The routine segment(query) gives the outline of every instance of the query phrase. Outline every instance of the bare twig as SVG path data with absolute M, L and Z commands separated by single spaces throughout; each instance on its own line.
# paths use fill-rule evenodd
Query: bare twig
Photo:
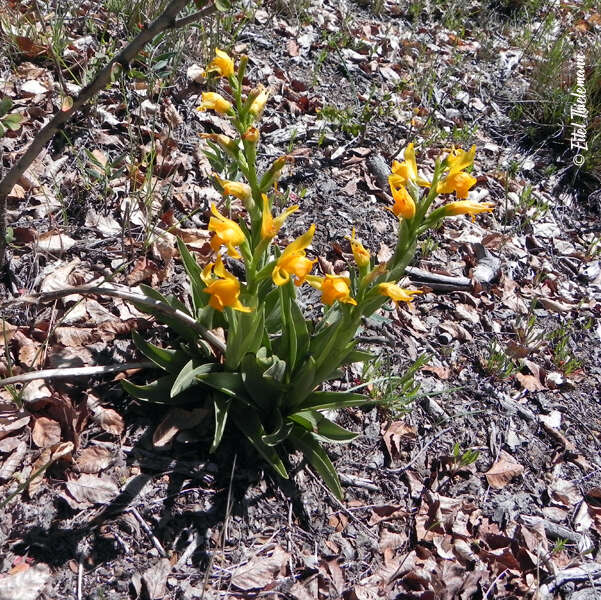
M 80 556 L 78 563 L 78 572 L 76 592 L 77 594 L 77 600 L 82 600 L 83 576 L 84 571 L 83 556 Z
M 39 304 L 44 301 L 53 300 L 75 294 L 84 295 L 100 295 L 119 298 L 145 307 L 176 319 L 185 326 L 189 327 L 205 339 L 213 348 L 225 355 L 226 348 L 224 343 L 205 327 L 189 315 L 163 302 L 124 290 L 97 286 L 82 286 L 80 287 L 64 288 L 60 290 L 20 297 L 9 302 L 11 306 L 17 303 Z
M 484 597 L 484 600 L 486 600 L 492 592 L 494 592 L 496 584 L 505 576 L 508 570 L 509 569 L 505 569 L 499 574 L 491 584 L 488 589 Z
M 54 116 L 36 135 L 23 155 L 9 170 L 0 182 L 0 267 L 2 267 L 5 259 L 7 198 L 13 187 L 60 128 L 72 119 L 74 115 L 98 93 L 107 86 L 110 82 L 116 66 L 120 65 L 125 68 L 135 57 L 141 49 L 157 35 L 163 31 L 191 22 L 188 17 L 176 21 L 176 16 L 190 0 L 171 0 L 161 15 L 145 28 L 116 56 L 104 67 L 88 85 L 83 88 L 68 110 L 60 110 Z M 211 6 L 194 14 L 195 18 L 206 16 L 212 12 Z
M 213 4 L 202 9 L 186 17 L 177 20 L 167 29 L 175 29 L 183 27 L 188 25 L 197 21 L 201 18 L 206 17 L 212 14 L 217 10 L 216 6 Z
M 167 558 L 168 556 L 164 548 L 158 539 L 154 534 L 152 530 L 148 524 L 139 513 L 136 508 L 132 507 L 128 508 L 128 510 L 135 518 L 139 523 L 141 527 L 147 535 L 151 541 L 161 557 Z
M 64 378 L 85 377 L 89 377 L 111 373 L 120 372 L 132 369 L 139 369 L 150 368 L 156 365 L 149 361 L 142 361 L 136 362 L 125 363 L 118 365 L 83 367 L 50 369 L 30 372 L 6 378 L 0 380 L 0 387 L 22 383 L 26 383 L 35 380 L 46 380 Z

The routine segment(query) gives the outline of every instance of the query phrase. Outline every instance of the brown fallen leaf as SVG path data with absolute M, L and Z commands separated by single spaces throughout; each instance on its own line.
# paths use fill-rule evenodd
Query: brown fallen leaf
M 108 467 L 112 459 L 112 454 L 110 450 L 101 446 L 92 446 L 83 450 L 77 458 L 76 463 L 81 473 L 85 473 L 92 474 L 97 473 Z
M 547 389 L 536 376 L 519 373 L 518 372 L 515 376 L 520 383 L 523 388 L 529 391 L 539 391 Z
M 89 169 L 95 173 L 100 176 L 104 176 L 105 172 L 105 168 L 108 162 L 108 158 L 100 149 L 95 149 L 91 152 L 91 156 L 88 157 L 89 163 Z
M 232 574 L 231 583 L 233 586 L 245 591 L 264 588 L 268 584 L 273 582 L 285 567 L 290 555 L 277 545 L 272 554 L 268 557 L 260 555 L 253 558 L 247 563 L 239 568 Z
M 28 415 L 24 415 L 15 411 L 15 413 L 9 417 L 4 417 L 0 423 L 0 439 L 3 439 L 12 433 L 18 431 L 24 427 L 29 423 L 31 417 Z
M 422 369 L 422 371 L 430 372 L 436 375 L 439 379 L 444 380 L 448 380 L 450 376 L 451 372 L 449 367 L 436 366 L 432 365 L 425 365 Z
M 334 528 L 337 532 L 341 532 L 345 529 L 348 524 L 348 519 L 344 513 L 340 512 L 336 512 L 329 515 L 328 520 L 329 525 Z
M 40 489 L 46 469 L 54 462 L 63 458 L 69 458 L 74 446 L 73 442 L 62 442 L 52 447 L 44 449 L 38 458 L 34 463 L 31 471 L 32 477 L 29 481 L 27 491 L 31 499 Z
M 0 453 L 9 453 L 15 450 L 21 442 L 18 437 L 11 437 L 0 440 Z
M 31 38 L 23 36 L 14 36 L 13 39 L 18 45 L 19 49 L 26 57 L 31 58 L 35 58 L 40 56 L 44 54 L 51 55 L 50 51 L 49 46 L 39 44 L 33 41 Z
M 49 292 L 59 290 L 73 285 L 76 283 L 71 278 L 72 273 L 77 266 L 81 262 L 79 258 L 75 258 L 69 262 L 64 264 L 58 263 L 53 264 L 53 268 L 49 274 L 45 276 L 40 285 L 40 292 Z
M 4 347 L 5 341 L 10 341 L 14 334 L 18 331 L 18 327 L 12 325 L 3 319 L 0 319 L 0 347 Z
M 60 442 L 61 438 L 61 425 L 56 421 L 46 417 L 40 417 L 36 419 L 32 432 L 32 439 L 37 446 L 41 448 L 48 448 Z
M 4 575 L 0 579 L 0 600 L 36 600 L 40 595 L 51 575 L 50 568 L 45 564 L 39 563 L 34 565 L 26 565 L 26 568 L 18 569 L 16 572 Z
M 76 244 L 75 240 L 64 234 L 55 231 L 51 231 L 39 236 L 37 245 L 39 251 L 59 255 L 67 251 Z
M 5 459 L 3 461 L 0 467 L 0 481 L 8 481 L 18 469 L 22 467 L 24 458 L 28 450 L 28 445 L 23 441 L 19 441 L 13 452 Z
M 124 428 L 124 422 L 122 418 L 115 410 L 101 406 L 98 399 L 89 393 L 87 403 L 88 407 L 92 414 L 92 420 L 100 426 L 105 431 L 113 435 L 121 435 Z
M 402 442 L 409 442 L 414 440 L 418 437 L 415 428 L 402 421 L 394 421 L 396 422 L 385 423 L 382 428 L 381 432 L 389 454 L 392 460 L 397 460 L 400 456 L 401 446 Z
M 499 458 L 485 474 L 485 475 L 490 486 L 496 489 L 502 489 L 516 477 L 520 475 L 524 472 L 524 467 L 517 462 L 514 458 L 505 451 L 501 451 Z
M 144 572 L 141 579 L 146 592 L 146 595 L 149 600 L 158 600 L 164 597 L 166 593 L 167 578 L 173 567 L 173 566 L 168 558 L 162 558 L 154 565 Z
M 381 522 L 382 521 L 390 521 L 398 519 L 404 519 L 408 515 L 407 511 L 400 506 L 396 505 L 382 505 L 371 507 L 371 514 L 369 522 L 369 525 L 373 525 Z
M 69 480 L 66 485 L 68 491 L 71 496 L 80 507 L 87 507 L 96 504 L 108 504 L 118 495 L 119 489 L 115 483 L 108 479 L 102 478 L 91 474 L 83 473 L 76 479 Z
M 565 437 L 559 430 L 549 426 L 543 422 L 542 424 L 545 431 L 559 443 L 566 451 L 571 452 L 575 452 L 576 448 L 574 444 Z

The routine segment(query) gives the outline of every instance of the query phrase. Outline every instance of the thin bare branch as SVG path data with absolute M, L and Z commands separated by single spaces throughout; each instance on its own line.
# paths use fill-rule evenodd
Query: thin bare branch
M 200 335 L 216 350 L 225 355 L 226 348 L 225 344 L 209 330 L 189 315 L 160 301 L 124 290 L 110 288 L 99 286 L 74 287 L 48 292 L 19 297 L 10 301 L 11 306 L 16 303 L 39 304 L 45 301 L 54 300 L 75 294 L 84 295 L 99 295 L 119 298 L 148 308 L 174 318 Z
M 89 377 L 111 373 L 121 372 L 132 369 L 142 369 L 154 367 L 154 363 L 147 361 L 125 363 L 118 365 L 66 368 L 50 369 L 30 372 L 10 377 L 0 380 L 0 387 L 22 383 L 26 383 L 35 380 L 66 379 L 80 377 Z
M 211 15 L 217 11 L 217 7 L 213 4 L 202 9 L 186 17 L 177 20 L 167 29 L 177 29 L 186 26 L 195 22 L 204 17 Z

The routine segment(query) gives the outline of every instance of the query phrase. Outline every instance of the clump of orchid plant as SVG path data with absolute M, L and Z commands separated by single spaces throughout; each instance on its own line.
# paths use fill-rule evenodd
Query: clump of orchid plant
M 389 208 L 398 219 L 398 238 L 391 260 L 378 264 L 352 231 L 348 239 L 354 260 L 347 275 L 317 274 L 317 259 L 307 256 L 315 231 L 315 225 L 282 249 L 277 237 L 285 221 L 300 208 L 294 204 L 275 215 L 274 188 L 289 157 L 279 156 L 263 174 L 257 171 L 257 149 L 260 137 L 259 123 L 270 93 L 262 85 L 243 95 L 243 80 L 248 57 L 241 57 L 237 70 L 230 55 L 219 50 L 206 70 L 206 74 L 229 82 L 228 98 L 216 92 L 204 92 L 199 110 L 212 110 L 228 118 L 238 134 L 236 138 L 218 134 L 203 134 L 211 149 L 209 159 L 224 172 L 239 174 L 238 179 L 226 179 L 216 173 L 215 183 L 225 200 L 221 206 L 212 205 L 208 227 L 215 259 L 202 268 L 182 241 L 178 248 L 190 282 L 191 308 L 173 298 L 165 298 L 153 290 L 146 291 L 157 299 L 196 321 L 196 329 L 183 325 L 173 313 L 155 312 L 158 319 L 173 327 L 182 339 L 178 349 L 159 348 L 134 335 L 139 350 L 167 373 L 145 387 L 124 382 L 125 389 L 136 398 L 168 404 L 207 403 L 213 406 L 215 423 L 212 450 L 218 448 L 227 424 L 234 424 L 281 477 L 288 478 L 282 450 L 300 450 L 338 498 L 343 497 L 337 473 L 321 443 L 326 442 L 348 442 L 357 436 L 326 417 L 323 411 L 373 403 L 372 399 L 357 393 L 322 391 L 320 385 L 339 376 L 342 366 L 372 358 L 356 348 L 355 335 L 362 319 L 378 310 L 386 301 L 409 302 L 421 291 L 403 288 L 398 284 L 413 257 L 418 236 L 445 217 L 492 211 L 492 204 L 468 201 L 468 191 L 477 181 L 465 171 L 472 165 L 475 151 L 452 150 L 444 160 L 437 160 L 431 182 L 419 175 L 412 143 L 406 148 L 403 162 L 394 161 L 389 181 L 394 204 Z M 324 311 L 317 323 L 306 318 L 297 299 L 306 285 L 320 290 Z M 230 195 L 240 200 L 245 210 L 237 220 L 226 214 Z M 245 276 L 236 276 L 226 268 L 225 255 L 243 262 Z M 429 210 L 438 195 L 455 193 L 459 200 Z M 219 327 L 226 333 L 224 343 L 213 333 Z

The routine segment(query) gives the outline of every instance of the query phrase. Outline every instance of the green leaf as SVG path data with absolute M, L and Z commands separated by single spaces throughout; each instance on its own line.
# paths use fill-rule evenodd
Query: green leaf
M 176 318 L 166 315 L 158 310 L 141 305 L 134 302 L 132 304 L 139 310 L 147 314 L 152 314 L 158 321 L 167 325 L 183 338 L 191 342 L 196 342 L 199 336 L 189 325 L 185 325 Z M 175 308 L 189 315 L 188 309 L 180 301 L 173 297 L 166 297 L 147 285 L 140 284 L 140 288 L 148 298 L 156 300 L 173 308 Z
M 293 372 L 298 361 L 305 357 L 309 346 L 309 336 L 306 321 L 296 301 L 295 296 L 290 303 L 289 318 L 289 326 L 294 332 L 294 353 L 291 348 L 289 367 L 291 372 Z M 292 293 L 296 296 L 294 288 Z
M 174 350 L 162 348 L 145 341 L 138 333 L 134 331 L 132 337 L 135 345 L 140 352 L 159 367 L 168 372 L 176 375 L 184 366 L 188 360 L 184 352 L 180 350 Z
M 360 394 L 345 392 L 312 392 L 302 403 L 299 407 L 304 410 L 314 410 L 335 409 L 347 407 L 354 407 L 374 404 L 374 400 L 366 396 Z
M 253 445 L 261 455 L 281 477 L 288 480 L 288 474 L 282 461 L 280 456 L 274 448 L 265 444 L 262 438 L 266 434 L 257 414 L 234 402 L 231 408 L 231 415 L 237 427 Z
M 217 394 L 213 394 L 213 399 L 215 415 L 215 428 L 213 442 L 210 449 L 211 453 L 215 452 L 221 441 L 227 420 L 229 408 L 231 403 L 231 398 L 225 398 Z
M 173 295 L 165 296 L 156 290 L 151 287 L 144 284 L 139 284 L 140 288 L 146 296 L 162 302 L 191 316 L 189 311 L 185 304 L 183 303 Z
M 282 423 L 281 427 L 273 433 L 268 435 L 264 435 L 262 439 L 269 446 L 275 446 L 281 443 L 287 439 L 291 432 L 293 427 L 292 423 Z
M 203 374 L 197 376 L 197 380 L 229 396 L 235 397 L 244 398 L 245 394 L 245 387 L 240 373 L 224 372 L 212 372 Z
M 289 361 L 295 361 L 296 357 L 296 337 L 294 329 L 291 324 L 290 309 L 290 297 L 286 286 L 279 286 L 279 293 L 281 313 L 282 322 L 281 327 L 282 332 L 280 338 L 274 346 L 277 350 L 278 356 L 285 358 Z M 289 285 L 293 285 L 292 281 L 288 281 Z
M 0 102 L 0 117 L 1 117 L 8 113 L 11 108 L 12 108 L 13 104 L 12 100 L 8 97 L 4 97 Z
M 279 298 L 279 288 L 276 287 L 266 294 L 264 301 L 265 311 L 265 328 L 269 333 L 274 334 L 282 330 L 282 313 Z
M 255 353 L 261 345 L 264 327 L 264 311 L 262 306 L 251 313 L 239 313 L 236 315 L 237 321 L 235 329 L 229 331 L 226 355 L 226 365 L 228 369 L 237 369 L 243 357 L 248 353 Z
M 338 320 L 321 330 L 318 334 L 313 336 L 310 346 L 310 355 L 314 357 L 318 368 L 322 365 L 325 360 L 329 357 L 337 343 L 337 337 L 342 321 Z
M 3 124 L 7 127 L 13 131 L 17 131 L 20 127 L 23 120 L 23 116 L 17 113 L 13 113 L 5 116 L 2 120 Z
M 209 299 L 209 295 L 203 292 L 206 287 L 201 277 L 202 270 L 184 243 L 178 237 L 177 244 L 184 267 L 190 281 L 192 297 L 195 312 L 195 316 L 198 316 L 198 311 L 202 308 L 207 305 Z
M 274 381 L 280 383 L 285 383 L 285 378 L 287 366 L 286 362 L 282 360 L 278 357 L 274 356 L 274 361 L 272 365 L 267 369 L 263 372 L 263 377 L 269 381 Z
M 340 501 L 343 499 L 343 494 L 339 479 L 334 466 L 314 435 L 298 426 L 295 426 L 287 441 L 296 449 L 301 451 L 306 459 L 313 467 L 322 478 L 328 487 Z
M 225 12 L 231 9 L 231 5 L 229 1 L 230 0 L 214 0 L 214 5 L 217 10 L 221 12 Z
M 131 396 L 139 400 L 155 403 L 167 404 L 170 403 L 170 391 L 174 381 L 174 376 L 168 375 L 156 380 L 146 385 L 140 385 L 134 384 L 127 380 L 122 380 L 121 384 L 124 390 Z
M 356 350 L 352 350 L 345 358 L 343 364 L 351 364 L 357 362 L 367 362 L 372 360 L 376 358 L 376 355 L 365 351 Z
M 306 398 L 312 392 L 315 387 L 315 376 L 317 367 L 315 359 L 311 356 L 309 356 L 300 370 L 296 374 L 294 378 L 294 383 L 292 388 L 286 396 L 285 401 L 287 408 L 292 412 L 303 405 Z
M 170 392 L 170 397 L 173 398 L 187 389 L 199 383 L 199 376 L 205 375 L 215 368 L 214 363 L 207 363 L 196 367 L 194 360 L 189 360 L 180 371 L 174 382 Z
M 359 434 L 345 429 L 328 419 L 322 414 L 314 410 L 309 411 L 302 411 L 289 416 L 289 419 L 300 425 L 305 429 L 312 432 L 315 436 L 323 441 L 340 443 L 349 442 L 356 438 Z
M 263 442 L 269 446 L 276 446 L 287 438 L 292 429 L 293 425 L 290 423 L 285 423 L 280 410 L 276 408 L 274 412 L 275 418 L 274 433 L 264 435 L 262 438 Z
M 267 411 L 273 406 L 278 406 L 282 393 L 287 387 L 272 378 L 268 379 L 264 378 L 264 373 L 273 363 L 273 356 L 269 360 L 265 360 L 266 348 L 262 348 L 255 354 L 247 353 L 241 361 L 240 369 L 245 388 L 248 393 L 256 405 L 263 411 Z

